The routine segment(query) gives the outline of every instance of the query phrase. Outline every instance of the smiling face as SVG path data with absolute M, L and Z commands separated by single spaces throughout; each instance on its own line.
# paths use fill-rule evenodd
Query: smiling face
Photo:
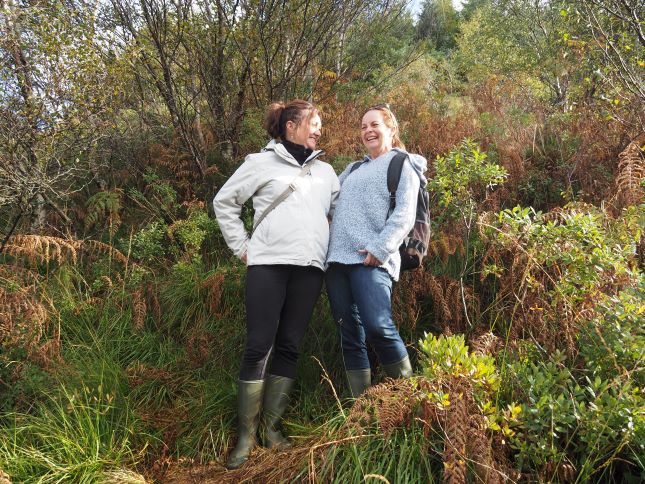
M 286 130 L 286 138 L 287 140 L 313 150 L 316 148 L 317 142 L 321 135 L 321 117 L 316 113 L 308 116 L 303 114 L 303 117 L 299 125 L 292 121 L 287 121 L 285 126 Z
M 373 109 L 366 112 L 362 118 L 361 129 L 361 137 L 370 157 L 373 159 L 390 151 L 393 145 L 394 129 L 388 126 L 382 111 Z

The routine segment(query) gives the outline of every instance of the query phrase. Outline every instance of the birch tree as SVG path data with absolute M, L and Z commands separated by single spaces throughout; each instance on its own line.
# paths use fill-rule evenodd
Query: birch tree
M 105 132 L 104 127 L 118 96 L 113 67 L 107 62 L 95 24 L 95 10 L 84 1 L 21 2 L 17 0 L 0 0 L 0 128 L 0 221 L 5 239 L 23 224 L 35 232 L 44 230 L 48 215 L 53 213 L 64 225 L 71 222 L 64 206 L 69 195 L 91 181 L 98 173 L 97 167 L 91 165 L 96 158 L 90 155 Z

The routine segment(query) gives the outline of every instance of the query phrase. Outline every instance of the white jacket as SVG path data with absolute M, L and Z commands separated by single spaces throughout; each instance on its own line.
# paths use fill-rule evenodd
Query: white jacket
M 272 140 L 261 152 L 248 155 L 244 162 L 221 188 L 214 199 L 213 204 L 218 223 L 226 242 L 237 257 L 247 254 L 247 265 L 276 264 L 288 264 L 302 266 L 316 266 L 323 270 L 329 242 L 329 225 L 328 218 L 332 215 L 340 187 L 338 179 L 332 166 L 315 158 L 323 152 L 315 151 L 304 163 L 311 168 L 311 175 L 297 177 L 302 168 L 282 144 Z M 243 204 L 252 197 L 255 223 L 270 204 L 295 180 L 296 190 L 266 216 L 250 238 L 240 217 Z

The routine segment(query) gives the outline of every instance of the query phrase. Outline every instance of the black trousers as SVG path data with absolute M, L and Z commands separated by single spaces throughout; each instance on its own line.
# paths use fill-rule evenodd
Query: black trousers
M 321 292 L 324 272 L 316 267 L 287 265 L 254 265 L 248 267 L 246 279 L 246 291 L 245 298 L 247 317 L 247 340 L 240 375 L 240 381 L 262 380 L 267 372 L 267 364 L 272 353 L 271 363 L 268 373 L 294 379 L 296 375 L 296 366 L 302 341 L 312 315 L 315 304 Z

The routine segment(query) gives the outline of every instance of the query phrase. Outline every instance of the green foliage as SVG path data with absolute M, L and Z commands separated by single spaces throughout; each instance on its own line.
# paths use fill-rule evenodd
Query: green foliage
M 51 376 L 39 366 L 26 360 L 26 355 L 23 348 L 3 348 L 0 357 L 0 376 L 2 395 L 0 402 L 0 414 L 8 413 L 17 409 L 24 409 L 32 405 L 34 401 L 41 397 L 42 389 L 50 387 L 52 383 Z
M 25 222 L 31 219 L 38 228 L 44 223 L 45 201 L 53 203 L 65 202 L 91 178 L 99 173 L 97 160 L 93 157 L 98 143 L 108 129 L 111 117 L 120 103 L 119 95 L 125 75 L 121 69 L 126 63 L 125 57 L 106 56 L 99 46 L 111 43 L 96 25 L 96 14 L 79 4 L 54 0 L 41 4 L 14 2 L 3 4 L 0 56 L 7 61 L 0 63 L 0 83 L 3 87 L 0 102 L 1 121 L 0 126 L 0 151 L 7 154 L 0 168 L 0 218 L 10 213 Z
M 352 25 L 349 31 L 346 53 L 347 70 L 349 75 L 350 83 L 338 86 L 345 97 L 351 98 L 365 94 L 364 90 L 370 87 L 379 86 L 394 72 L 409 61 L 416 51 L 416 46 L 413 41 L 414 35 L 414 28 L 412 16 L 406 12 L 398 15 L 394 14 L 375 16 L 369 20 L 368 28 L 365 24 L 357 23 Z
M 178 435 L 176 448 L 178 453 L 201 462 L 208 462 L 222 457 L 233 442 L 236 421 L 235 408 L 236 383 L 232 375 L 223 376 L 221 372 L 210 372 L 197 381 L 193 382 L 189 392 L 178 400 L 183 411 L 190 416 L 190 425 L 182 425 Z
M 640 237 L 641 231 L 639 213 L 633 210 L 625 212 L 624 217 L 614 220 L 595 207 L 582 204 L 569 204 L 554 217 L 548 214 L 536 213 L 532 209 L 517 207 L 499 212 L 499 224 L 503 229 L 496 235 L 502 244 L 513 244 L 521 237 L 523 250 L 529 255 L 530 264 L 534 269 L 527 274 L 527 285 L 535 287 L 542 286 L 540 271 L 547 267 L 557 267 L 559 273 L 548 285 L 550 295 L 555 298 L 551 303 L 555 309 L 559 300 L 569 305 L 580 302 L 591 294 L 595 295 L 603 284 L 617 285 L 624 277 L 631 279 L 635 274 L 633 267 L 634 248 Z
M 448 220 L 456 218 L 472 219 L 477 203 L 483 200 L 488 190 L 504 182 L 507 174 L 503 167 L 489 161 L 486 153 L 481 152 L 478 146 L 472 140 L 464 140 L 461 144 L 444 157 L 438 156 L 434 164 L 436 174 L 428 184 L 428 189 L 437 196 L 439 205 L 446 211 L 443 217 Z
M 154 218 L 169 221 L 174 219 L 180 206 L 177 200 L 177 192 L 168 181 L 162 180 L 160 176 L 151 171 L 144 174 L 144 179 L 147 183 L 144 193 L 135 188 L 130 188 L 127 193 L 131 200 L 140 207 L 146 211 L 148 215 Z
M 169 276 L 172 284 L 183 283 L 185 301 L 160 297 L 162 317 L 161 328 L 136 328 L 129 308 L 128 279 L 119 285 L 86 281 L 78 271 L 52 280 L 49 289 L 55 296 L 60 319 L 61 359 L 53 362 L 47 373 L 39 371 L 36 365 L 23 365 L 24 356 L 15 352 L 12 367 L 1 367 L 14 382 L 10 395 L 3 393 L 3 415 L 0 419 L 0 466 L 14 481 L 25 482 L 43 477 L 41 482 L 98 482 L 124 467 L 132 468 L 145 459 L 149 464 L 159 456 L 161 440 L 173 450 L 208 461 L 216 459 L 226 451 L 233 433 L 234 388 L 232 373 L 239 357 L 243 326 L 239 320 L 241 295 L 238 271 L 232 271 L 229 278 L 221 278 L 223 287 L 218 301 L 209 304 L 218 279 L 206 287 L 200 285 L 208 276 L 198 262 L 179 262 Z M 185 323 L 185 332 L 175 331 L 164 323 L 167 314 L 171 324 L 178 320 Z M 205 343 L 214 353 L 197 358 Z M 212 318 L 212 308 L 225 315 L 230 311 L 234 316 Z M 23 368 L 18 380 L 10 371 L 19 365 Z M 195 330 L 212 337 L 203 341 L 195 337 Z M 97 274 L 97 280 L 104 281 L 106 276 Z
M 141 228 L 138 232 L 134 234 L 132 241 L 132 254 L 136 259 L 146 263 L 151 263 L 156 260 L 162 260 L 166 254 L 166 250 L 164 246 L 164 242 L 167 226 L 160 221 L 154 221 Z
M 520 468 L 527 470 L 566 465 L 576 467 L 580 481 L 609 479 L 615 473 L 635 473 L 642 463 L 644 435 L 643 358 L 644 333 L 643 280 L 635 265 L 635 248 L 642 234 L 642 214 L 634 206 L 615 219 L 594 206 L 570 204 L 553 214 L 542 214 L 518 207 L 500 213 L 498 239 L 521 253 L 526 263 L 522 280 L 515 290 L 533 305 L 530 311 L 539 311 L 542 323 L 548 323 L 541 332 L 531 334 L 535 340 L 562 348 L 550 354 L 538 349 L 511 358 L 506 374 L 512 384 L 512 393 L 506 397 L 519 402 L 522 409 L 520 421 L 513 423 L 516 434 L 511 438 Z M 518 311 L 513 325 L 525 325 Z
M 645 280 L 642 275 L 637 288 L 623 290 L 615 296 L 603 298 L 598 305 L 597 315 L 587 323 L 580 335 L 580 356 L 585 366 L 584 379 L 591 388 L 588 392 L 595 399 L 582 412 L 580 437 L 586 445 L 591 458 L 585 462 L 584 471 L 595 472 L 598 467 L 624 456 L 637 467 L 645 468 L 643 458 L 645 453 Z
M 449 50 L 455 47 L 456 43 L 456 37 L 458 30 L 457 14 L 450 0 L 425 0 L 423 7 L 416 25 L 416 37 L 419 39 L 428 39 L 432 47 L 437 50 Z
M 564 31 L 563 23 L 557 2 L 547 2 L 536 4 L 528 0 L 502 0 L 488 3 L 476 9 L 469 20 L 460 25 L 461 35 L 459 39 L 459 60 L 472 81 L 480 82 L 495 75 L 513 78 L 538 95 L 547 95 L 553 103 L 567 104 L 567 89 L 569 80 L 580 67 L 571 56 L 562 55 L 562 35 Z
M 521 423 L 515 426 L 521 428 L 510 442 L 518 452 L 518 464 L 521 469 L 539 468 L 549 462 L 560 462 L 564 457 L 561 450 L 567 446 L 568 437 L 572 436 L 577 424 L 577 400 L 583 396 L 583 390 L 578 385 L 571 389 L 571 374 L 567 367 L 554 361 L 544 363 L 529 361 L 533 358 L 529 356 L 512 364 L 508 374 L 516 384 L 513 398 L 520 400 L 521 414 Z
M 627 373 L 614 373 L 610 379 L 603 379 L 595 373 L 600 369 L 593 362 L 581 356 L 577 370 L 570 370 L 563 353 L 556 353 L 543 362 L 534 353 L 511 363 L 507 373 L 513 385 L 513 399 L 519 401 L 521 409 L 520 418 L 511 424 L 516 433 L 510 436 L 511 445 L 516 449 L 519 469 L 542 469 L 549 463 L 570 463 L 579 469 L 579 477 L 582 481 L 609 474 L 622 459 L 636 467 L 642 466 L 642 457 L 645 434 L 645 416 L 642 410 L 645 406 L 642 388 L 633 382 Z M 609 352 L 607 346 L 595 347 L 594 352 Z M 642 360 L 637 370 L 643 373 Z M 641 331 L 632 327 L 631 331 Z
M 147 185 L 145 194 L 135 189 L 129 191 L 130 197 L 153 217 L 153 221 L 142 227 L 132 238 L 132 255 L 140 261 L 152 264 L 163 264 L 165 257 L 170 256 L 177 259 L 184 258 L 191 258 L 202 251 L 205 241 L 218 238 L 217 222 L 209 216 L 201 202 L 191 202 L 181 205 L 177 203 L 177 193 L 169 183 L 160 180 L 159 176 L 151 173 L 146 176 Z
M 217 224 L 215 220 L 208 216 L 205 210 L 197 206 L 191 206 L 188 211 L 187 218 L 177 221 L 168 228 L 167 232 L 173 242 L 177 242 L 172 247 L 177 249 L 183 253 L 190 254 L 198 253 L 207 237 L 214 237 L 217 228 Z
M 490 3 L 492 0 L 465 0 L 461 2 L 462 8 L 459 13 L 462 20 L 470 20 L 476 11 L 482 7 Z
M 264 118 L 264 112 L 260 109 L 252 109 L 247 113 L 242 122 L 240 137 L 240 145 L 242 153 L 251 153 L 256 152 L 264 147 L 267 136 L 263 126 Z
M 645 45 L 642 32 L 643 16 L 642 2 L 627 2 L 619 0 L 607 0 L 601 3 L 578 0 L 569 0 L 561 5 L 560 14 L 564 24 L 564 31 L 562 37 L 568 53 L 582 58 L 582 77 L 579 81 L 579 89 L 588 97 L 596 97 L 603 101 L 607 109 L 620 113 L 621 104 L 645 100 L 645 86 L 642 75 L 645 64 Z
M 15 232 L 107 233 L 126 256 L 117 262 L 109 247 L 74 241 L 76 263 L 67 263 L 59 251 L 49 264 L 21 262 L 41 250 L 52 256 L 59 247 L 44 240 L 0 260 L 0 468 L 15 482 L 113 482 L 121 468 L 155 469 L 157 460 L 193 458 L 202 463 L 221 460 L 234 441 L 235 381 L 244 343 L 244 266 L 231 258 L 209 210 L 210 198 L 246 153 L 262 148 L 266 140 L 261 121 L 266 102 L 301 96 L 319 103 L 325 124 L 338 123 L 320 142 L 338 172 L 361 144 L 346 128 L 362 106 L 386 100 L 394 103 L 407 147 L 437 158 L 429 188 L 434 195 L 433 225 L 448 229 L 433 240 L 434 265 L 403 279 L 397 290 L 411 301 L 408 320 L 424 322 L 424 311 L 436 310 L 430 289 L 453 301 L 470 296 L 480 308 L 466 330 L 477 334 L 486 317 L 497 334 L 495 357 L 468 352 L 467 337 L 424 337 L 419 344 L 421 373 L 439 386 L 428 396 L 439 412 L 452 409 L 446 382 L 456 379 L 470 388 L 486 427 L 482 435 L 525 480 L 557 481 L 563 469 L 572 469 L 578 482 L 642 481 L 645 476 L 644 371 L 643 206 L 611 215 L 597 206 L 611 203 L 616 154 L 641 133 L 643 47 L 637 2 L 535 2 L 531 0 L 468 0 L 459 16 L 446 0 L 428 0 L 417 26 L 401 1 L 363 2 L 250 3 L 241 11 L 228 2 L 209 3 L 212 11 L 183 9 L 183 3 L 149 2 L 145 16 L 140 4 L 119 0 L 100 4 L 53 2 L 9 2 L 2 8 L 0 81 L 0 225 Z M 348 430 L 345 410 L 321 380 L 327 376 L 340 387 L 345 377 L 334 324 L 324 295 L 315 312 L 299 363 L 299 380 L 284 426 L 298 443 L 320 438 L 299 469 L 282 480 L 303 480 L 313 464 L 315 479 L 333 482 L 380 480 L 407 482 L 439 480 L 445 435 L 416 414 L 405 424 L 384 434 L 377 424 Z M 18 328 L 27 343 L 9 342 L 17 306 L 41 303 L 48 319 Z M 496 194 L 506 206 L 521 205 L 492 216 L 480 213 L 492 190 L 508 178 L 502 164 L 509 167 L 511 187 Z M 400 329 L 405 341 L 418 341 L 422 327 L 409 324 Z M 548 213 L 539 212 L 582 197 L 599 205 L 569 204 Z M 419 38 L 440 51 L 423 55 Z M 252 222 L 249 202 L 242 216 L 248 228 Z M 482 273 L 478 262 L 488 248 Z M 316 21 L 302 23 L 305 12 Z
M 477 388 L 495 392 L 499 387 L 499 377 L 493 356 L 469 353 L 463 334 L 446 337 L 442 335 L 438 337 L 431 334 L 427 334 L 419 343 L 419 349 L 424 353 L 421 363 L 423 370 L 422 374 L 431 381 L 444 381 L 452 377 L 465 377 Z
M 645 349 L 645 280 L 641 274 L 640 285 L 635 288 L 627 288 L 621 291 L 617 295 L 604 298 L 598 303 L 596 316 L 589 321 L 585 329 L 580 336 L 580 356 L 585 360 L 593 378 L 599 377 L 604 380 L 609 380 L 616 377 L 627 378 L 632 381 L 635 387 L 645 388 L 645 365 L 643 360 Z

